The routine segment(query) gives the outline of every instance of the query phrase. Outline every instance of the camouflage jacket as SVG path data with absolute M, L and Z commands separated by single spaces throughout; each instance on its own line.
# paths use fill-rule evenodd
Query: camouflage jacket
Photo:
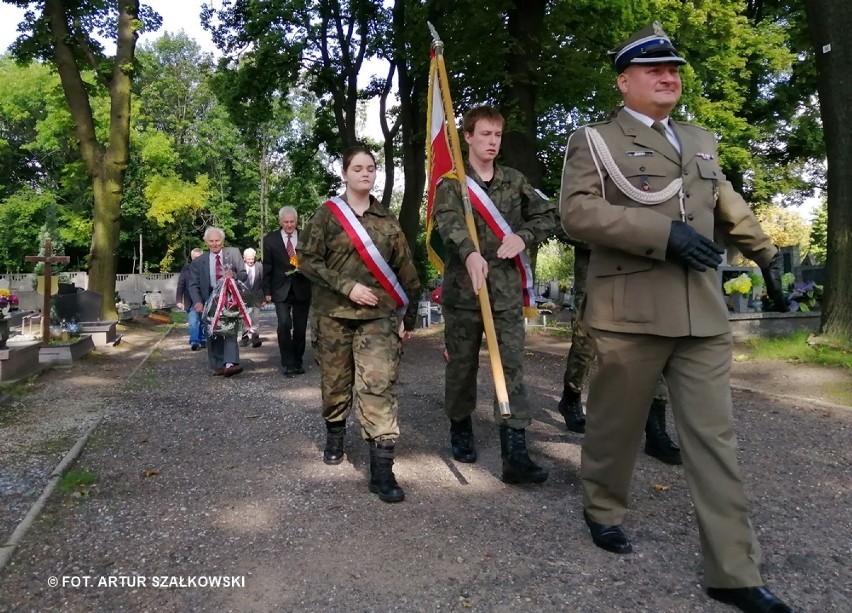
M 446 177 L 436 188 L 434 212 L 435 225 L 446 248 L 445 269 L 442 298 L 444 305 L 466 309 L 479 309 L 479 301 L 473 290 L 464 262 L 475 249 L 468 235 L 464 217 L 464 210 L 458 180 Z M 514 232 L 522 238 L 528 248 L 545 240 L 553 233 L 558 222 L 556 205 L 532 187 L 523 174 L 516 170 L 497 165 L 489 188 L 484 184 L 469 166 L 466 170 L 468 176 L 475 180 L 489 196 Z M 520 275 L 514 259 L 499 259 L 496 254 L 501 242 L 475 210 L 473 214 L 481 252 L 488 264 L 489 271 L 487 281 L 492 309 L 496 311 L 523 308 L 523 299 Z
M 298 250 L 300 270 L 312 283 L 312 308 L 322 315 L 347 319 L 374 319 L 391 316 L 397 309 L 395 301 L 382 287 L 361 258 L 347 233 L 327 206 L 320 205 L 299 235 Z M 397 219 L 384 208 L 372 195 L 370 206 L 359 220 L 394 273 L 409 299 L 409 306 L 404 318 L 405 328 L 410 331 L 414 327 L 420 291 L 419 279 L 407 242 Z M 363 306 L 353 302 L 347 297 L 357 282 L 371 288 L 379 298 L 378 306 Z

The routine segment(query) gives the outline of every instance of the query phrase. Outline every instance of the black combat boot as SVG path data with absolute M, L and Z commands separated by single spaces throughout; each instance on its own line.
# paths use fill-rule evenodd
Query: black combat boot
M 586 420 L 583 410 L 580 392 L 576 392 L 569 387 L 566 387 L 558 406 L 558 410 L 565 420 L 566 428 L 570 431 L 577 433 L 584 433 Z
M 682 461 L 679 447 L 671 440 L 666 431 L 666 419 L 665 415 L 666 401 L 659 399 L 653 399 L 645 428 L 646 438 L 644 453 L 656 458 L 662 462 L 673 465 L 681 465 Z
M 461 421 L 450 420 L 451 445 L 454 460 L 464 463 L 474 463 L 477 458 L 477 453 L 474 444 L 474 437 L 472 425 L 472 420 L 470 416 Z
M 517 429 L 505 426 L 499 426 L 500 433 L 502 464 L 502 480 L 507 483 L 515 484 L 526 483 L 543 483 L 548 477 L 548 471 L 535 464 L 529 457 L 526 445 L 524 429 Z
M 345 421 L 338 421 L 332 422 L 326 421 L 327 433 L 326 445 L 323 455 L 323 462 L 330 465 L 336 465 L 341 463 L 344 458 L 344 443 L 346 431 Z
M 404 500 L 404 492 L 399 486 L 393 473 L 393 463 L 395 452 L 395 443 L 391 441 L 378 441 L 370 440 L 370 479 L 369 488 L 370 492 L 378 494 L 381 501 L 388 502 L 398 502 Z

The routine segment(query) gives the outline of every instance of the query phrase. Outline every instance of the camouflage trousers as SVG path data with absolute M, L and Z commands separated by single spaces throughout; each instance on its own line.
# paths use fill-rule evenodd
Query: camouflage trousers
M 595 350 L 593 341 L 582 321 L 586 300 L 586 281 L 590 256 L 590 250 L 575 247 L 574 274 L 574 299 L 575 313 L 572 323 L 572 340 L 567 359 L 564 377 L 564 387 L 566 391 L 569 389 L 577 393 L 581 392 L 587 379 L 591 365 L 595 357 Z
M 471 415 L 477 405 L 477 377 L 479 366 L 479 357 L 484 329 L 481 312 L 477 310 L 457 309 L 444 305 L 443 314 L 445 321 L 445 344 L 449 359 L 446 369 L 444 411 L 451 420 L 459 421 Z M 524 327 L 522 311 L 518 309 L 498 311 L 493 314 L 495 328 L 509 399 L 511 414 L 510 419 L 501 419 L 495 398 L 494 402 L 494 418 L 496 423 L 519 429 L 527 428 L 531 422 L 531 413 L 523 381 Z
M 396 317 L 367 320 L 343 319 L 317 315 L 312 322 L 316 324 L 315 352 L 321 369 L 322 415 L 327 422 L 344 422 L 353 408 L 360 423 L 362 437 L 366 440 L 395 440 L 399 437 L 398 419 L 398 402 L 394 386 L 397 379 L 401 350 L 401 341 L 398 331 L 399 322 Z
M 590 251 L 582 248 L 575 248 L 574 273 L 574 293 L 575 315 L 572 322 L 572 340 L 567 359 L 563 381 L 565 391 L 570 390 L 576 393 L 581 393 L 588 377 L 590 368 L 596 354 L 594 342 L 582 320 L 586 304 L 586 286 L 590 255 Z M 657 383 L 653 399 L 658 400 L 668 401 L 668 390 L 662 375 Z

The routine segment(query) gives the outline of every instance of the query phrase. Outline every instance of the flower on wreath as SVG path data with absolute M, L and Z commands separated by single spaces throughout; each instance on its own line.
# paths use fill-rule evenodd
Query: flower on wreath
M 299 261 L 297 255 L 294 255 L 289 258 L 289 262 L 293 269 L 285 273 L 286 275 L 290 275 L 294 274 L 299 271 Z
M 752 280 L 746 272 L 722 284 L 726 294 L 730 295 L 736 293 L 746 295 L 750 293 L 752 289 Z
M 8 307 L 13 308 L 17 307 L 19 303 L 19 297 L 15 294 L 11 293 L 10 289 L 0 288 L 0 308 L 4 308 Z
M 207 330 L 210 335 L 235 336 L 241 336 L 247 328 L 240 306 L 240 299 L 229 289 L 225 289 L 225 280 L 224 277 L 214 289 L 204 306 L 203 315 L 206 322 Z M 215 328 L 212 326 L 218 309 L 219 297 L 223 291 L 227 291 Z

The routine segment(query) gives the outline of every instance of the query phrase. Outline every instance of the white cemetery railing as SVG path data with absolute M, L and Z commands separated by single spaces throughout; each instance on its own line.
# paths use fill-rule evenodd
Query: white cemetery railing
M 116 275 L 116 290 L 121 298 L 128 303 L 144 303 L 146 293 L 159 292 L 162 296 L 161 301 L 166 304 L 173 304 L 177 287 L 178 273 L 148 273 L 144 274 L 124 274 Z M 8 289 L 19 296 L 21 303 L 21 308 L 30 309 L 41 309 L 43 297 L 35 291 L 37 280 L 37 275 L 30 273 L 0 273 L 0 288 Z M 60 277 L 63 283 L 67 282 L 83 289 L 88 289 L 88 274 L 84 272 L 63 272 Z

